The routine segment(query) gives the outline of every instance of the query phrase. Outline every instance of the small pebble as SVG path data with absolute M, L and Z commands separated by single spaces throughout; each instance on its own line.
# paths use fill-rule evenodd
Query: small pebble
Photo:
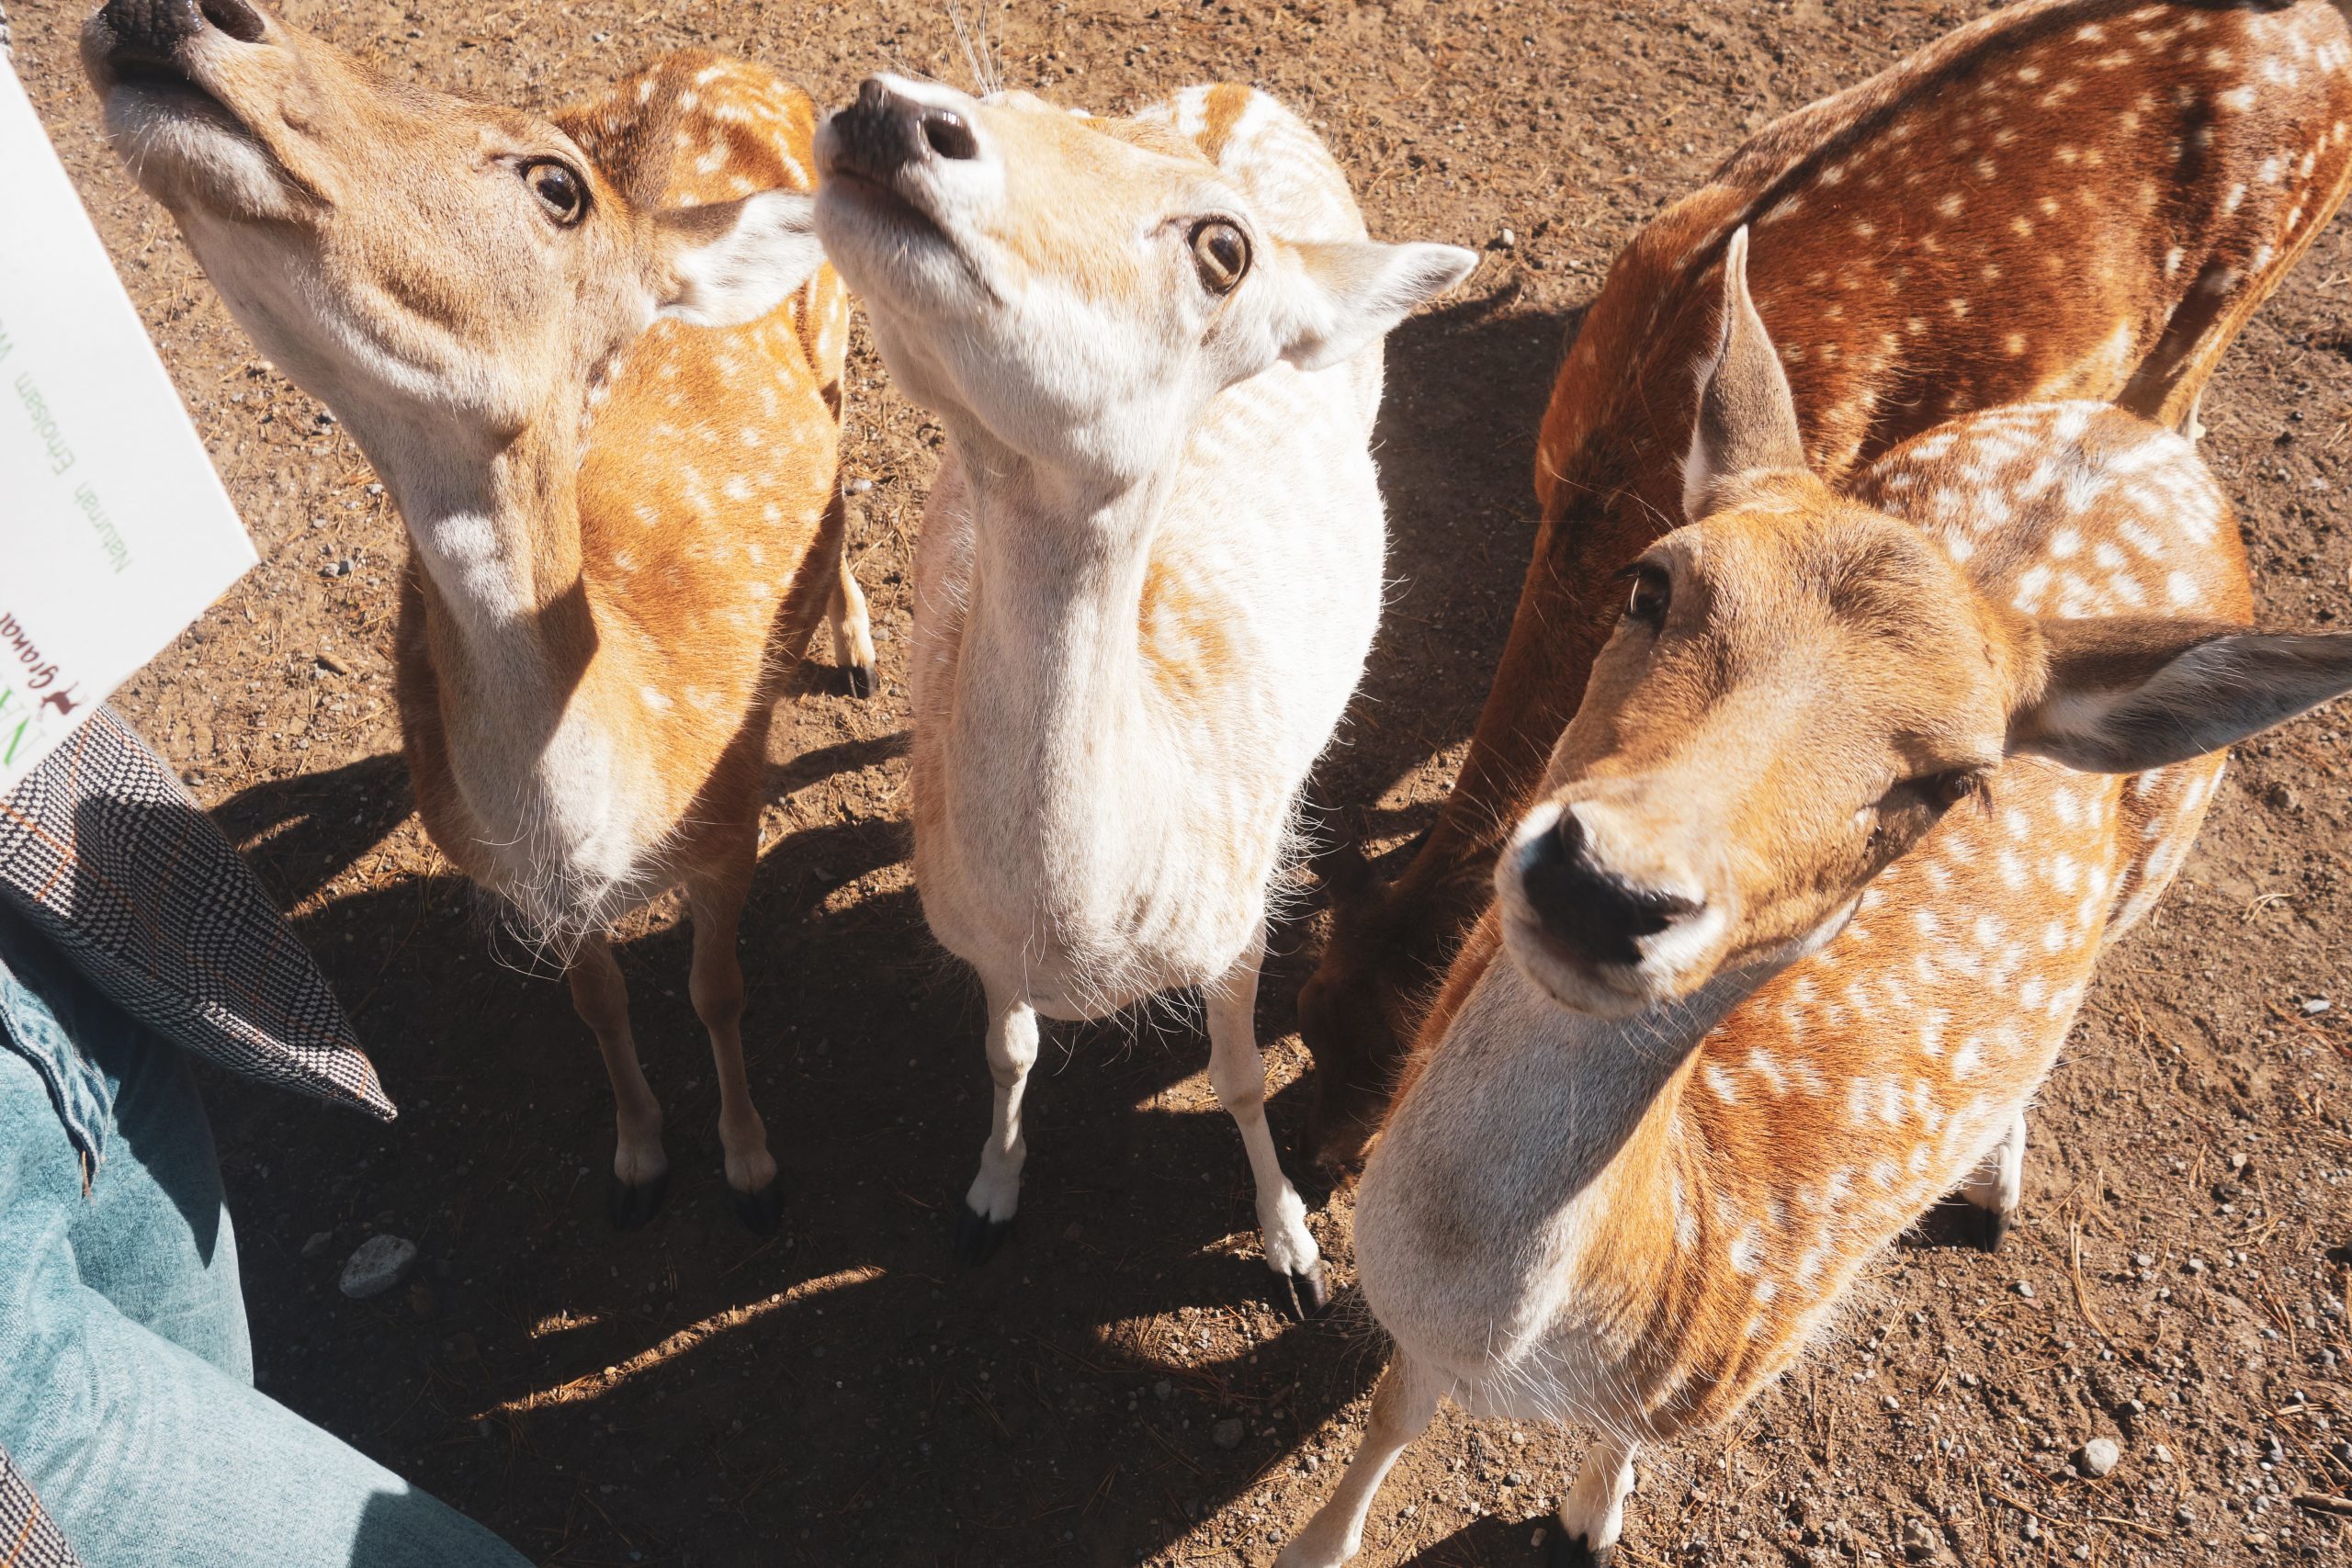
M 1238 1448 L 1243 1439 L 1245 1429 L 1243 1421 L 1236 1416 L 1216 1422 L 1212 1430 L 1212 1440 L 1218 1449 L 1230 1450 Z
M 403 1283 L 416 1262 L 417 1247 L 412 1241 L 389 1234 L 379 1234 L 360 1245 L 346 1261 L 339 1280 L 339 1289 L 348 1299 L 364 1300 L 379 1295 Z
M 2301 1010 L 2305 1016 L 2316 1016 L 2329 1011 L 2332 1004 L 2329 998 L 2323 997 L 2312 997 L 2305 999 L 2301 1004 Z
M 2020 1297 L 2029 1300 L 2035 1299 L 2036 1292 L 2030 1281 L 2020 1280 L 2016 1282 L 2014 1289 Z
M 300 1257 L 306 1260 L 314 1260 L 325 1255 L 332 1246 L 333 1235 L 332 1231 L 320 1231 L 310 1235 L 300 1248 Z
M 2075 1464 L 2079 1472 L 2092 1478 L 2101 1478 L 2110 1473 L 2120 1462 L 2121 1456 L 2120 1447 L 2114 1439 L 2102 1437 L 2090 1439 L 2075 1455 Z

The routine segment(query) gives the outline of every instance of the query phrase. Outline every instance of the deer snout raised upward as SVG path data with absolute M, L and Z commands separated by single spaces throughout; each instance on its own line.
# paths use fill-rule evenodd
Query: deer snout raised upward
M 112 0 L 101 8 L 97 18 L 111 34 L 117 53 L 132 57 L 168 58 L 183 42 L 215 28 L 242 42 L 257 42 L 266 29 L 261 15 L 241 0 Z
M 978 141 L 967 118 L 952 107 L 918 98 L 919 86 L 890 76 L 873 76 L 864 81 L 853 104 L 831 118 L 825 134 L 823 155 L 827 171 L 892 186 L 898 175 L 907 167 L 935 160 L 964 162 L 978 157 Z

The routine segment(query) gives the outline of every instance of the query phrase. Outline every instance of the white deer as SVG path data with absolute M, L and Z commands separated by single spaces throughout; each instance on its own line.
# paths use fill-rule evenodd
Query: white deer
M 1239 1127 L 1255 1179 L 1266 1258 L 1302 1313 L 1324 1302 L 1320 1256 L 1270 1136 L 1253 1015 L 1271 886 L 1291 841 L 1296 796 L 1359 679 L 1381 606 L 1384 520 L 1368 441 L 1381 387 L 1380 339 L 1413 307 L 1463 279 L 1476 258 L 1453 246 L 1371 243 L 1343 177 L 1316 135 L 1270 97 L 1240 85 L 1197 87 L 1122 122 L 1083 118 L 1017 93 L 978 100 L 939 85 L 876 76 L 820 130 L 819 231 L 830 255 L 868 306 L 880 352 L 901 389 L 942 416 L 951 446 L 929 501 L 916 570 L 913 780 L 916 876 L 931 929 L 982 978 L 995 1110 L 956 1243 L 972 1261 L 991 1253 L 1014 1214 L 1023 1156 L 1023 1096 L 1044 1017 L 1092 1020 L 1171 987 L 1200 987 L 1205 998 L 1213 1088 Z

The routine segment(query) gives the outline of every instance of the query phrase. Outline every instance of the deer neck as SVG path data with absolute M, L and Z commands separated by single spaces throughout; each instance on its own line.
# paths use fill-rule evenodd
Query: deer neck
M 422 578 L 425 638 L 452 766 L 466 798 L 496 827 L 508 813 L 529 811 L 531 774 L 540 769 L 599 640 L 582 573 L 578 487 L 580 417 L 575 407 L 544 412 L 504 438 L 437 429 L 396 441 L 366 444 L 407 525 Z
M 1498 952 L 1384 1132 L 1358 1204 L 1358 1249 L 1367 1292 L 1385 1323 L 1392 1311 L 1425 1325 L 1466 1365 L 1507 1363 L 1568 1327 L 1607 1334 L 1668 1275 L 1705 1202 L 1684 1111 L 1685 1090 L 1705 1037 L 1781 966 L 1724 974 L 1690 997 L 1623 1019 L 1604 1019 L 1564 1010 Z
M 957 432 L 957 447 L 969 488 L 974 556 L 959 662 L 956 714 L 947 734 L 951 769 L 966 777 L 1015 781 L 1035 786 L 1028 806 L 1047 817 L 1090 818 L 1109 788 L 1124 789 L 1127 805 L 1136 803 L 1136 767 L 1149 744 L 1150 694 L 1141 641 L 1140 613 L 1154 547 L 1172 485 L 1173 470 L 1129 479 L 1070 474 L 1013 453 L 978 432 Z

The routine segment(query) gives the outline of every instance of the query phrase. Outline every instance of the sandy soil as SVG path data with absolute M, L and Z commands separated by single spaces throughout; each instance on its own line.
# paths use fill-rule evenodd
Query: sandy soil
M 669 1107 L 674 1187 L 657 1224 L 616 1238 L 602 1218 L 608 1090 L 560 987 L 497 946 L 418 830 L 398 753 L 387 656 L 402 533 L 353 445 L 232 326 L 164 215 L 135 193 L 98 141 L 70 41 L 80 5 L 17 5 L 17 68 L 48 120 L 262 551 L 265 563 L 119 696 L 248 852 L 330 971 L 407 1114 L 390 1129 L 223 1080 L 210 1089 L 243 1242 L 262 1386 L 556 1563 L 1261 1563 L 1329 1489 L 1383 1355 L 1360 1310 L 1295 1327 L 1269 1309 L 1238 1145 L 1204 1083 L 1205 1045 L 1186 1024 L 1058 1031 L 1037 1089 L 1021 1233 L 989 1268 L 953 1270 L 944 1229 L 982 1134 L 987 1099 L 974 988 L 924 939 L 905 863 L 903 684 L 909 546 L 941 436 L 859 347 L 849 386 L 855 552 L 875 608 L 886 692 L 861 706 L 822 681 L 777 723 L 764 857 L 746 926 L 754 1083 L 793 1191 L 782 1239 L 752 1239 L 729 1216 L 675 911 L 657 909 L 624 949 L 650 1073 Z M 2291 1499 L 2352 1492 L 2346 1297 L 2352 1258 L 2352 953 L 2346 945 L 2345 714 L 2339 707 L 2246 749 L 2162 914 L 2112 953 L 2035 1124 L 2023 1226 L 1996 1258 L 1922 1235 L 1878 1267 L 1841 1335 L 1724 1433 L 1649 1457 L 1629 1519 L 1635 1565 L 1904 1561 L 2209 1564 L 2346 1560 L 2351 1525 Z M 1412 321 L 1395 339 L 1381 439 L 1398 586 L 1355 718 L 1317 784 L 1327 800 L 1369 803 L 1385 846 L 1423 827 L 1451 774 L 1503 637 L 1532 532 L 1532 437 L 1561 340 L 1614 248 L 1747 131 L 1965 20 L 1977 4 L 1758 3 L 1023 4 L 984 13 L 1008 81 L 1111 109 L 1200 78 L 1251 79 L 1310 114 L 1356 180 L 1375 232 L 1483 247 L 1466 302 Z M 543 107 L 682 44 L 758 55 L 836 103 L 876 66 L 969 79 L 950 20 L 933 4 L 298 4 L 292 17 L 420 79 Z M 2352 482 L 2352 236 L 2340 222 L 2245 334 L 2207 398 L 2208 455 L 2241 509 L 2267 619 L 2326 626 L 2352 610 L 2344 487 Z M 1374 1514 L 1366 1562 L 1522 1562 L 1572 1471 L 1582 1435 L 1447 1416 L 1398 1468 Z M 1302 1112 L 1292 998 L 1317 939 L 1311 919 L 1283 932 L 1261 1008 L 1286 1136 Z M 379 1229 L 413 1237 L 426 1262 L 406 1292 L 360 1304 L 335 1292 L 340 1259 Z M 2067 1462 L 2096 1434 L 2122 1440 L 2121 1466 L 2087 1483 Z M 1313 1222 L 1346 1280 L 1350 1213 L 1341 1193 Z

